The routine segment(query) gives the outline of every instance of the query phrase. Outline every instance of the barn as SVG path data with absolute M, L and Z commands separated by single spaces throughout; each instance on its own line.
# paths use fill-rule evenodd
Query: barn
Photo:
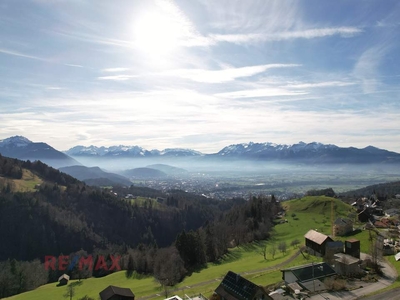
M 324 256 L 326 251 L 326 247 L 328 242 L 333 242 L 332 238 L 315 230 L 309 230 L 305 235 L 305 244 L 311 254 L 318 256 Z

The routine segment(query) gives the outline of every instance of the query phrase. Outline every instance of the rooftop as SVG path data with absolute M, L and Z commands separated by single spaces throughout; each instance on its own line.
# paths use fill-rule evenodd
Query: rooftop
M 355 243 L 355 242 L 359 242 L 359 240 L 358 239 L 350 238 L 352 239 L 347 239 L 346 242 Z
M 330 238 L 330 237 L 317 231 L 313 230 L 309 230 L 305 235 L 304 237 L 307 239 L 312 241 L 320 245 L 324 243 L 326 239 Z
M 336 261 L 349 265 L 357 263 L 361 260 L 350 255 L 342 253 L 336 253 L 335 256 L 336 257 L 335 261 Z
M 221 283 L 216 290 L 217 293 L 226 299 L 230 300 L 231 299 L 241 299 L 245 300 L 248 299 L 250 300 L 255 293 L 259 287 L 250 281 L 231 271 L 229 271 L 225 276 Z
M 123 288 L 110 285 L 105 289 L 99 293 L 102 300 L 109 299 L 113 296 L 116 295 L 121 296 L 130 297 L 134 298 L 134 295 L 132 291 L 128 288 Z
M 323 262 L 321 263 L 313 263 L 295 267 L 281 270 L 283 272 L 287 271 L 291 271 L 300 282 L 305 282 L 313 279 L 323 278 L 329 276 L 335 275 L 336 273 L 327 263 Z
M 64 274 L 60 276 L 58 280 L 59 282 L 62 278 L 63 279 L 69 280 L 70 278 L 70 276 L 66 274 Z

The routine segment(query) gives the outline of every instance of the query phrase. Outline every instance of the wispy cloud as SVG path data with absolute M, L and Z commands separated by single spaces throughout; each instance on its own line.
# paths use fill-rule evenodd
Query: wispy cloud
M 78 95 L 37 101 L 43 110 L 40 115 L 32 108 L 26 112 L 0 113 L 0 122 L 7 125 L 3 129 L 6 134 L 11 135 L 22 132 L 33 140 L 46 141 L 58 149 L 63 150 L 76 145 L 76 139 L 70 138 L 83 133 L 89 138 L 86 143 L 101 145 L 112 145 L 120 143 L 137 144 L 149 149 L 176 146 L 192 148 L 207 152 L 217 151 L 228 144 L 250 141 L 288 143 L 297 142 L 301 139 L 310 139 L 327 143 L 335 142 L 344 145 L 365 146 L 371 143 L 367 134 L 375 134 L 374 145 L 388 145 L 389 138 L 400 137 L 398 126 L 398 114 L 381 108 L 371 111 L 360 112 L 348 111 L 301 111 L 284 107 L 275 102 L 259 105 L 229 106 L 218 97 L 208 96 L 187 90 L 165 90 L 160 92 L 101 94 L 96 94 L 90 97 L 97 100 L 91 101 L 84 95 Z M 383 132 L 391 131 L 390 135 L 383 134 L 375 135 L 379 130 Z M 193 140 L 193 136 L 207 136 L 209 139 L 200 138 Z M 136 127 L 135 135 L 130 134 L 132 126 Z M 54 105 L 64 109 L 53 112 Z M 371 117 L 375 118 L 376 122 L 370 122 Z M 340 120 L 339 124 L 331 120 Z M 314 124 L 319 124 L 317 131 Z
M 61 90 L 65 88 L 54 86 L 50 86 L 45 88 L 48 90 Z
M 210 38 L 215 41 L 222 42 L 228 42 L 238 44 L 259 42 L 274 41 L 279 41 L 293 39 L 310 39 L 326 37 L 331 36 L 338 35 L 342 37 L 350 37 L 354 36 L 363 32 L 363 30 L 359 28 L 355 27 L 335 27 L 333 28 L 317 28 L 298 31 L 288 31 L 272 33 L 260 33 L 238 34 L 214 34 L 210 35 Z
M 363 52 L 357 61 L 354 67 L 353 72 L 354 77 L 361 82 L 364 93 L 370 93 L 376 91 L 377 87 L 379 83 L 379 75 L 378 68 L 380 64 L 382 59 L 387 52 L 387 47 L 384 45 L 380 45 L 371 48 Z
M 83 66 L 81 65 L 76 64 L 60 63 L 53 61 L 53 60 L 40 57 L 33 55 L 27 54 L 12 50 L 1 48 L 0 49 L 0 53 L 13 56 L 19 57 L 26 58 L 39 61 L 50 63 L 59 64 L 70 67 L 74 67 L 83 68 Z
M 337 87 L 341 87 L 354 85 L 357 83 L 353 82 L 335 81 L 329 81 L 325 82 L 305 83 L 297 83 L 285 85 L 286 88 L 299 88 L 301 89 L 310 88 Z
M 0 48 L 0 53 L 2 53 L 8 55 L 20 57 L 32 59 L 36 60 L 45 61 L 46 61 L 45 59 L 35 56 L 27 54 L 21 53 L 20 52 L 6 49 Z
M 250 77 L 264 72 L 269 69 L 280 68 L 287 68 L 298 67 L 302 65 L 296 64 L 268 64 L 264 65 L 249 66 L 236 68 L 228 68 L 221 70 L 214 70 L 192 69 L 184 69 L 168 71 L 159 74 L 170 76 L 175 76 L 192 80 L 197 82 L 210 83 L 222 83 L 232 81 L 238 78 Z
M 63 64 L 66 66 L 80 68 L 84 68 L 84 66 L 77 64 L 71 64 L 65 63 L 67 64 Z
M 264 88 L 262 89 L 253 89 L 237 91 L 232 92 L 220 93 L 215 94 L 215 96 L 219 96 L 219 97 L 236 99 L 239 98 L 258 98 L 265 97 L 288 96 L 293 96 L 304 95 L 308 93 L 304 91 L 292 91 L 287 89 L 279 88 Z
M 99 80 L 103 80 L 120 81 L 125 81 L 135 77 L 137 77 L 138 76 L 130 75 L 126 75 L 121 74 L 121 75 L 104 76 L 98 77 Z
M 117 67 L 115 68 L 107 68 L 100 70 L 103 72 L 108 72 L 112 73 L 117 72 L 122 72 L 130 70 L 128 69 L 130 68 Z

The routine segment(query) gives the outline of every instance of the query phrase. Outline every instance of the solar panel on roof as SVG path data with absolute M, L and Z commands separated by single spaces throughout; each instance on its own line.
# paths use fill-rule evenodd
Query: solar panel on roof
M 231 291 L 238 296 L 243 299 L 251 299 L 252 295 L 254 294 L 257 287 L 257 285 L 256 285 L 244 278 L 239 275 L 234 273 L 234 272 L 229 271 L 226 275 L 221 284 L 227 289 Z

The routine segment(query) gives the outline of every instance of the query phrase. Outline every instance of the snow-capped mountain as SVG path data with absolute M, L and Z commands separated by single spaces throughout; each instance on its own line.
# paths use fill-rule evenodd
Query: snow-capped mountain
M 282 144 L 266 143 L 257 143 L 249 142 L 251 143 L 236 144 L 228 146 L 219 151 L 216 155 L 227 156 L 248 156 L 246 155 L 255 156 L 285 156 L 298 154 L 302 152 L 308 152 L 313 153 L 328 150 L 338 149 L 339 147 L 332 145 L 327 145 L 315 142 L 307 144 L 308 143 L 301 142 L 291 145 Z
M 381 149 L 371 146 L 361 149 L 352 147 L 346 148 L 342 148 L 335 145 L 318 143 L 317 142 L 307 143 L 301 142 L 291 145 L 267 143 L 251 143 L 229 145 L 212 156 L 227 157 L 238 159 L 245 159 L 291 161 L 301 161 L 315 163 L 371 163 L 394 162 L 400 162 L 400 154 Z
M 204 154 L 190 149 L 174 148 L 168 148 L 161 151 L 155 149 L 150 151 L 138 146 L 127 146 L 119 145 L 121 146 L 101 147 L 91 146 L 87 147 L 81 146 L 76 146 L 64 152 L 70 156 L 79 157 L 142 157 L 157 157 L 161 156 L 170 157 L 177 157 L 200 156 Z
M 217 153 L 211 154 L 203 154 L 195 150 L 178 148 L 171 148 L 163 150 L 147 150 L 138 146 L 123 146 L 101 147 L 89 146 L 91 147 L 77 146 L 65 152 L 73 157 L 98 157 L 111 158 L 122 157 L 137 158 L 141 157 L 150 158 L 184 158 L 190 157 L 195 159 L 200 157 L 203 161 L 208 159 L 235 160 L 254 160 L 291 162 L 320 163 L 371 163 L 394 162 L 400 162 L 400 154 L 380 149 L 370 146 L 363 149 L 353 148 L 355 147 L 345 148 L 339 147 L 335 145 L 318 143 L 317 142 L 307 143 L 301 142 L 289 145 L 285 144 L 265 143 L 250 143 L 235 144 L 225 147 Z
M 18 147 L 24 147 L 33 142 L 22 136 L 14 136 L 12 137 L 1 140 L 0 141 L 0 148 L 4 148 L 11 147 L 9 148 Z
M 0 154 L 8 157 L 15 158 L 23 160 L 30 160 L 32 161 L 39 160 L 51 166 L 56 168 L 64 166 L 78 165 L 81 164 L 74 159 L 48 145 L 49 144 L 38 142 L 40 143 L 33 142 L 26 138 L 22 136 L 15 136 L 1 140 L 0 141 Z
M 179 156 L 183 157 L 194 156 L 200 156 L 204 155 L 200 152 L 193 150 L 189 149 L 175 148 L 168 148 L 160 152 L 160 155 L 163 156 Z
M 344 148 L 329 144 L 324 144 L 315 142 L 309 143 L 300 142 L 295 144 L 253 143 L 253 142 L 229 145 L 218 152 L 213 154 L 205 154 L 191 149 L 175 148 L 169 148 L 162 150 L 147 150 L 139 146 L 114 146 L 108 147 L 86 146 L 76 146 L 63 153 L 44 143 L 35 143 L 22 136 L 14 136 L 0 141 L 0 155 L 26 160 L 40 160 L 54 167 L 70 166 L 81 164 L 71 157 L 79 159 L 116 158 L 137 158 L 158 159 L 154 161 L 160 163 L 164 159 L 185 160 L 202 162 L 216 159 L 225 161 L 234 160 L 247 160 L 321 164 L 332 163 L 344 163 L 348 164 L 361 163 L 400 163 L 400 154 L 371 146 L 361 149 L 352 147 Z

